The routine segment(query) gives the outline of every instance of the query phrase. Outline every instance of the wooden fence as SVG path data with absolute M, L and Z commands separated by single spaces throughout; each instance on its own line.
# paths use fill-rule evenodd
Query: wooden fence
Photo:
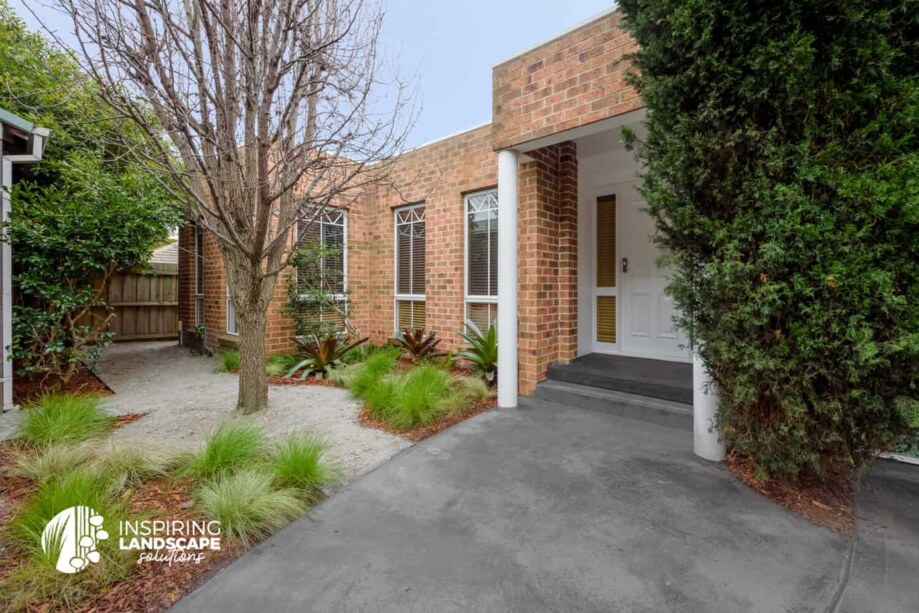
M 105 302 L 114 309 L 114 315 L 109 327 L 114 334 L 114 341 L 166 339 L 176 339 L 178 332 L 178 268 L 176 264 L 152 263 L 149 268 L 119 272 L 111 276 L 103 295 Z

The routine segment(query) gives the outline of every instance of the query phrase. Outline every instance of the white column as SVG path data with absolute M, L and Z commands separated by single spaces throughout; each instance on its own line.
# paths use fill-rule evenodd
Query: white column
M 513 408 L 517 406 L 518 394 L 518 231 L 518 153 L 513 150 L 500 150 L 498 154 L 498 199 L 499 203 L 498 224 L 498 313 L 497 321 L 498 351 L 498 407 Z
M 705 459 L 718 462 L 724 460 L 726 448 L 724 440 L 715 424 L 719 403 L 718 392 L 707 369 L 698 353 L 693 351 L 693 384 L 694 388 L 693 403 L 694 425 L 694 450 L 695 454 Z
M 11 288 L 12 274 L 12 261 L 11 246 L 7 238 L 6 224 L 9 222 L 11 205 L 9 191 L 12 181 L 12 163 L 0 154 L 0 220 L 3 226 L 0 249 L 0 344 L 2 355 L 2 362 L 0 362 L 0 379 L 2 379 L 2 410 L 7 411 L 13 409 L 13 365 L 10 347 L 12 339 L 12 292 Z M 2 137 L 2 128 L 0 128 L 0 137 Z

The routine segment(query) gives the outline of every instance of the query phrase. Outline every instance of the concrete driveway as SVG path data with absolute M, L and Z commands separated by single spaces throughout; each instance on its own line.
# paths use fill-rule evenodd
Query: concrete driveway
M 177 605 L 175 611 L 664 611 L 733 611 L 916 610 L 915 589 L 903 577 L 919 570 L 919 552 L 906 526 L 910 516 L 891 510 L 878 522 L 898 523 L 903 536 L 900 563 L 906 565 L 901 577 L 876 566 L 887 554 L 878 550 L 861 565 L 876 568 L 874 579 L 851 563 L 850 540 L 812 524 L 772 504 L 734 481 L 725 468 L 693 457 L 689 432 L 528 399 L 520 409 L 490 411 L 408 450 L 352 484 L 224 570 Z

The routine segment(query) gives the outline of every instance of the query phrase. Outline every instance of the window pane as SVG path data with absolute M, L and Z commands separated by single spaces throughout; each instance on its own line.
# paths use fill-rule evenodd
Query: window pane
M 345 242 L 343 225 L 322 224 L 322 233 L 323 249 L 328 250 L 334 250 L 334 252 L 326 252 L 322 265 L 324 281 L 331 291 L 340 293 L 344 292 L 344 251 Z
M 488 213 L 473 213 L 469 215 L 468 244 L 468 294 L 479 296 L 490 295 L 489 272 L 490 272 L 489 253 L 490 242 Z
M 491 325 L 495 322 L 497 315 L 497 305 L 492 303 L 469 303 L 467 310 L 467 318 L 473 322 L 479 329 L 483 333 L 487 332 Z
M 497 276 L 497 231 L 498 203 L 496 190 L 488 190 L 466 196 L 467 242 L 467 296 L 497 296 L 498 281 Z
M 397 233 L 397 293 L 402 294 L 411 294 L 411 225 L 403 225 L 398 228 Z
M 425 327 L 425 303 L 422 301 L 397 301 L 397 306 L 398 316 L 397 327 L 399 330 L 410 329 L 419 329 Z
M 596 245 L 597 261 L 597 287 L 615 287 L 617 270 L 616 261 L 616 203 L 615 196 L 605 196 L 597 199 L 597 241 Z
M 412 260 L 411 293 L 421 295 L 425 293 L 426 247 L 426 243 L 425 222 L 417 222 L 411 225 L 413 230 L 412 239 Z

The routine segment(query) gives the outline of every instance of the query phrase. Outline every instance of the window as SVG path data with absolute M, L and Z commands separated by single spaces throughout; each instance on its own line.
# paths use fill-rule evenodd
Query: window
M 226 323 L 227 333 L 231 335 L 237 335 L 239 334 L 237 321 L 234 307 L 230 295 L 229 287 L 227 287 L 226 308 Z
M 467 195 L 465 199 L 466 221 L 466 318 L 474 323 L 484 333 L 495 321 L 497 317 L 498 287 L 498 251 L 497 247 L 498 211 L 497 191 L 493 189 Z
M 346 215 L 344 210 L 333 208 L 325 208 L 316 216 L 307 214 L 307 218 L 298 222 L 298 247 L 309 244 L 316 245 L 319 249 L 318 262 L 311 262 L 298 268 L 298 287 L 302 284 L 317 284 L 332 291 L 343 295 L 347 287 L 346 273 L 347 269 L 345 253 L 346 247 Z
M 298 334 L 308 332 L 322 334 L 344 331 L 345 325 L 340 309 L 336 310 L 331 302 L 337 302 L 346 310 L 347 274 L 347 216 L 344 210 L 326 206 L 320 210 L 307 211 L 304 218 L 298 222 L 297 235 L 297 247 L 307 247 L 297 264 L 297 285 L 302 299 L 318 299 L 319 304 L 303 301 L 301 318 L 305 328 L 301 330 L 298 325 Z M 308 288 L 321 289 L 320 298 L 315 293 L 307 294 Z
M 424 205 L 416 205 L 395 210 L 395 309 L 396 327 L 401 330 L 407 328 L 416 329 L 425 327 L 425 252 L 426 246 L 425 209 Z
M 204 231 L 196 225 L 194 228 L 194 297 L 195 325 L 199 326 L 204 324 Z

